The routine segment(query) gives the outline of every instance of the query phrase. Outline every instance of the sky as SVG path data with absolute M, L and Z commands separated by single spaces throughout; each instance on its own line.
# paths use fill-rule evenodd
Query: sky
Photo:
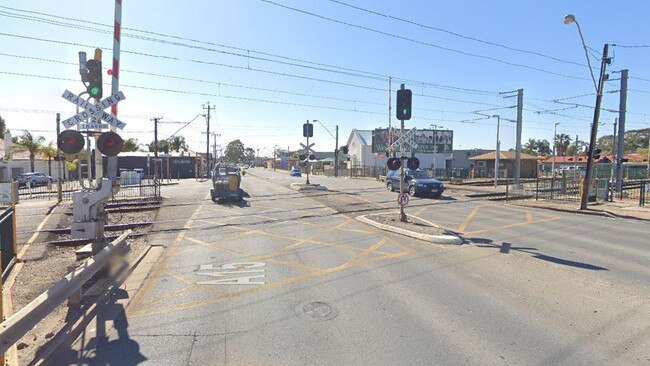
M 413 118 L 405 123 L 405 128 L 441 128 L 454 130 L 454 149 L 495 148 L 497 119 L 486 116 L 501 115 L 501 149 L 515 147 L 515 98 L 504 98 L 516 89 L 524 89 L 523 142 L 530 138 L 551 140 L 555 123 L 558 131 L 587 140 L 596 93 L 576 25 L 561 22 L 567 12 L 576 15 L 587 45 L 596 79 L 604 43 L 617 44 L 610 47 L 609 81 L 605 84 L 599 135 L 611 134 L 619 100 L 619 69 L 629 69 L 627 128 L 650 128 L 650 79 L 647 16 L 650 4 L 643 0 L 626 1 L 624 6 L 594 0 L 502 1 L 467 0 L 449 1 L 417 0 L 402 1 L 368 0 L 237 0 L 164 2 L 149 0 L 123 0 L 119 89 L 127 96 L 118 106 L 118 117 L 128 125 L 120 133 L 123 138 L 137 138 L 141 144 L 153 141 L 153 117 L 162 117 L 158 139 L 165 139 L 191 119 L 195 120 L 178 133 L 184 136 L 192 150 L 206 151 L 206 123 L 204 105 L 214 105 L 209 126 L 222 148 L 235 138 L 268 156 L 275 146 L 296 149 L 302 141 L 302 123 L 317 119 L 313 140 L 317 151 L 333 151 L 335 126 L 339 126 L 339 145 L 345 144 L 352 129 L 386 128 L 389 122 L 389 96 L 402 83 L 413 91 Z M 114 2 L 3 0 L 0 6 L 0 113 L 15 136 L 25 129 L 54 142 L 56 112 L 64 119 L 75 114 L 75 106 L 61 97 L 65 89 L 78 93 L 85 91 L 78 74 L 78 51 L 84 51 L 92 58 L 95 46 L 103 49 L 104 83 L 110 83 Z M 105 97 L 111 89 L 108 84 L 104 88 Z

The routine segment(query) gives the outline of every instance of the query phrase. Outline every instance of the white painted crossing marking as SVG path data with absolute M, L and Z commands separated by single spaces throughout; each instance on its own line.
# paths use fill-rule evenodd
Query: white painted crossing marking
M 197 274 L 197 275 L 202 276 L 214 277 L 219 278 L 235 275 L 238 277 L 225 278 L 207 281 L 202 281 L 196 283 L 200 285 L 262 285 L 266 283 L 263 281 L 250 281 L 253 279 L 265 278 L 265 269 L 253 269 L 256 268 L 264 267 L 267 263 L 259 262 L 234 262 L 215 267 L 211 264 L 201 265 Z

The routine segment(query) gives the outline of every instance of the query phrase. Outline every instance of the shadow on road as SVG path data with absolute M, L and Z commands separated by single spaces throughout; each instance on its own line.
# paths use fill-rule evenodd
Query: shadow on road
M 607 270 L 609 269 L 588 263 L 574 261 L 570 260 L 547 255 L 536 252 L 539 249 L 531 247 L 513 247 L 511 243 L 507 242 L 504 242 L 500 245 L 494 244 L 493 240 L 485 238 L 466 238 L 467 241 L 472 244 L 478 244 L 475 246 L 482 248 L 499 248 L 500 253 L 507 254 L 512 250 L 517 251 L 533 255 L 532 258 L 538 259 L 554 263 L 583 269 L 594 270 Z
M 129 337 L 128 324 L 124 310 L 124 306 L 117 301 L 128 297 L 128 293 L 122 289 L 115 289 L 107 300 L 98 305 L 95 336 L 89 340 L 84 340 L 84 333 L 74 345 L 59 349 L 54 355 L 44 362 L 44 365 L 78 365 L 103 366 L 113 365 L 134 366 L 148 359 L 140 353 L 140 347 L 138 343 Z M 118 337 L 109 341 L 109 332 L 114 327 Z M 75 345 L 80 347 L 81 351 L 77 350 Z M 47 348 L 47 343 L 43 348 Z

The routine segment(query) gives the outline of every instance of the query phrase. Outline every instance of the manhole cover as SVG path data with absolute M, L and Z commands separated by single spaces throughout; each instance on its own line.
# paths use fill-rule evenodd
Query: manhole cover
M 296 312 L 301 316 L 309 320 L 320 321 L 331 320 L 337 316 L 337 312 L 332 306 L 325 302 L 316 301 L 314 302 L 306 302 L 300 305 L 296 308 Z

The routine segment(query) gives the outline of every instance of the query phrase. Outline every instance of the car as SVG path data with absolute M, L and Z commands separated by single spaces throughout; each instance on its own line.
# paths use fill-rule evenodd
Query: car
M 301 173 L 300 169 L 294 168 L 292 170 L 291 168 L 290 175 L 292 177 L 301 177 Z
M 19 186 L 33 187 L 47 185 L 53 182 L 52 177 L 44 173 L 40 172 L 36 172 L 32 173 L 24 173 L 19 175 L 16 180 L 17 180 Z
M 404 190 L 412 196 L 431 196 L 435 198 L 440 198 L 445 189 L 443 183 L 430 177 L 427 172 L 421 169 L 414 170 L 406 169 L 404 171 Z M 389 191 L 399 190 L 400 178 L 400 173 L 399 169 L 394 171 L 389 171 L 386 176 L 386 186 Z

